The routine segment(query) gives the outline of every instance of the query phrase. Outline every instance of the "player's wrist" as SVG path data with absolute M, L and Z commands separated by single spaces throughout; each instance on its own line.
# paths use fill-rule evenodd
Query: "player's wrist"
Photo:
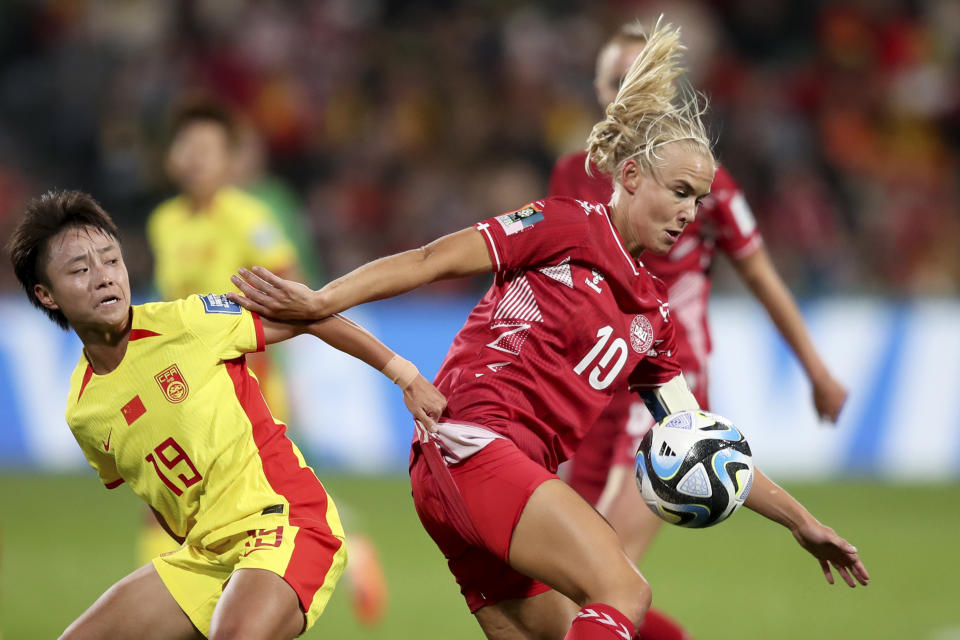
M 332 314 L 327 311 L 329 307 L 328 295 L 322 289 L 313 292 L 309 302 L 312 316 L 316 319 L 321 319 Z
M 385 376 L 402 389 L 406 389 L 420 374 L 416 366 L 411 362 L 398 355 L 394 355 L 381 370 Z

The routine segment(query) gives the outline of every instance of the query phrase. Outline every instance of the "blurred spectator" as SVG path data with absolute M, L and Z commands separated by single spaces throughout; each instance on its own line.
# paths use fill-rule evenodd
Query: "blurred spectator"
M 317 244 L 322 270 L 331 277 L 383 253 L 415 245 L 496 212 L 503 200 L 496 191 L 543 196 L 551 158 L 582 145 L 592 120 L 592 68 L 576 52 L 598 48 L 603 33 L 635 15 L 648 22 L 660 11 L 685 29 L 697 86 L 709 94 L 718 156 L 740 178 L 779 265 L 796 291 L 951 295 L 960 291 L 960 81 L 960 5 L 952 0 L 763 1 L 538 3 L 335 0 L 313 3 L 244 0 L 161 3 L 133 0 L 105 9 L 103 0 L 49 0 L 1 4 L 0 27 L 0 167 L 37 185 L 88 188 L 116 213 L 128 243 L 144 221 L 148 206 L 162 195 L 162 124 L 175 96 L 198 89 L 213 92 L 244 114 L 262 135 L 272 174 L 290 184 L 303 200 L 302 237 Z M 131 265 L 133 284 L 145 287 L 148 263 Z

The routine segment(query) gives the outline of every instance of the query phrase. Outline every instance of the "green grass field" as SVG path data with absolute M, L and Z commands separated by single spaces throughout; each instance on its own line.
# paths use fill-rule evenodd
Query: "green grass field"
M 787 485 L 815 514 L 857 544 L 873 579 L 869 588 L 826 585 L 816 562 L 797 546 L 788 532 L 746 510 L 712 531 L 665 530 L 656 543 L 643 570 L 654 587 L 655 604 L 685 623 L 696 639 L 881 639 L 960 640 L 957 572 L 960 567 L 960 485 L 908 486 L 862 483 Z M 3 538 L 0 574 L 0 626 L 4 640 L 53 639 L 107 587 L 134 568 L 134 545 L 141 516 L 138 501 L 125 487 L 112 492 L 102 490 L 94 474 L 42 476 L 0 473 L 0 534 Z M 326 613 L 305 638 L 417 639 L 482 638 L 438 552 L 418 525 L 405 477 L 325 476 L 325 483 L 341 507 L 347 529 L 362 529 L 379 544 L 391 589 L 389 614 L 377 629 L 364 630 L 352 619 L 344 588 L 337 591 Z

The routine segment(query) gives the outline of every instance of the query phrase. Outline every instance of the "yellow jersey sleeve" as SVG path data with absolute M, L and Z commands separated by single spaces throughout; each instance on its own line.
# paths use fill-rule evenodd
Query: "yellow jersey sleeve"
M 222 360 L 231 360 L 247 353 L 265 349 L 265 341 L 263 327 L 259 316 L 237 305 L 221 294 L 207 294 L 205 295 L 192 295 L 180 301 L 182 318 L 185 325 L 190 332 Z

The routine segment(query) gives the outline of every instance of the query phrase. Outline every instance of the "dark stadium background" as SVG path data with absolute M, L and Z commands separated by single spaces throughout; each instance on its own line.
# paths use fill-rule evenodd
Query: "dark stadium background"
M 133 285 L 141 301 L 154 295 L 144 225 L 148 212 L 172 191 L 162 172 L 168 112 L 182 97 L 202 90 L 226 101 L 263 140 L 273 186 L 293 197 L 307 227 L 316 286 L 370 259 L 412 247 L 543 195 L 554 158 L 580 146 L 599 112 L 591 83 L 595 53 L 611 29 L 634 16 L 649 24 L 661 10 L 682 26 L 695 85 L 709 95 L 717 155 L 742 184 L 780 273 L 808 310 L 827 309 L 825 318 L 854 332 L 870 332 L 874 317 L 891 318 L 891 340 L 937 316 L 940 336 L 882 366 L 911 365 L 909 394 L 884 369 L 869 383 L 870 399 L 894 414 L 879 446 L 863 435 L 871 464 L 850 470 L 844 463 L 864 459 L 860 452 L 838 458 L 828 429 L 819 435 L 825 472 L 786 477 L 787 484 L 812 510 L 856 543 L 874 579 L 866 590 L 829 587 L 787 534 L 744 513 L 711 532 L 668 531 L 654 546 L 644 570 L 653 583 L 656 604 L 683 621 L 698 638 L 960 638 L 954 572 L 960 561 L 954 538 L 960 527 L 960 430 L 957 367 L 960 339 L 951 327 L 960 309 L 960 7 L 954 0 L 583 2 L 329 0 L 314 2 L 234 0 L 7 0 L 0 3 L 0 237 L 7 239 L 25 200 L 52 187 L 85 189 L 95 194 L 120 223 Z M 91 471 L 24 454 L 24 413 L 9 385 L 32 365 L 0 348 L 0 540 L 0 632 L 5 640 L 53 637 L 114 581 L 132 569 L 139 510 L 130 492 L 104 492 Z M 346 524 L 359 523 L 380 544 L 393 596 L 386 621 L 374 631 L 355 626 L 341 590 L 308 638 L 480 638 L 438 553 L 416 521 L 403 472 L 360 474 L 348 465 L 319 471 L 346 512 Z M 0 269 L 3 344 L 39 339 L 14 319 L 28 312 L 7 262 Z M 458 309 L 485 286 L 483 280 L 434 286 L 414 309 Z M 744 291 L 722 259 L 714 275 L 717 304 L 740 308 Z M 913 451 L 914 474 L 887 468 L 900 450 Z M 390 334 L 402 343 L 405 328 L 393 326 Z M 38 340 L 59 341 L 53 328 Z

